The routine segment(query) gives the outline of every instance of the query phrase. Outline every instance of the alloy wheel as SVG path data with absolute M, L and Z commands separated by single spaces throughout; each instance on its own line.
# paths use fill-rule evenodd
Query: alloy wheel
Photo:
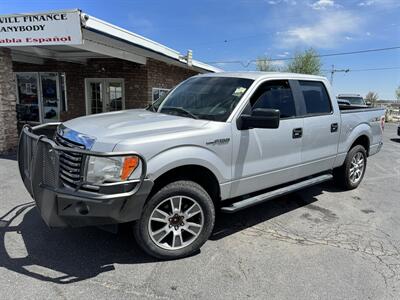
M 151 239 L 155 244 L 161 248 L 169 250 L 176 250 L 187 246 L 194 242 L 201 232 L 204 225 L 204 215 L 203 210 L 197 201 L 190 197 L 186 196 L 173 196 L 164 200 L 154 208 L 150 216 L 148 224 L 148 231 Z
M 357 152 L 354 156 L 351 161 L 351 164 L 349 172 L 349 178 L 352 184 L 356 184 L 361 178 L 362 177 L 365 165 L 365 160 L 363 155 L 361 152 Z

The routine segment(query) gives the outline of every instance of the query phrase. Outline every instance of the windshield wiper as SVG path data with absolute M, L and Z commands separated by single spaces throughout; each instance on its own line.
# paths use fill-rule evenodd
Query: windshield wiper
M 187 110 L 181 107 L 174 107 L 170 106 L 172 107 L 163 107 L 160 112 L 162 112 L 164 110 L 169 110 L 173 111 L 182 112 L 186 115 L 194 119 L 199 119 L 199 117 Z

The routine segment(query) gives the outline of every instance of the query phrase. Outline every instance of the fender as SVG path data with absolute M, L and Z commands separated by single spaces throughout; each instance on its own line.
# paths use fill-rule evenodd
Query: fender
M 148 178 L 153 181 L 163 174 L 175 168 L 187 165 L 198 165 L 209 169 L 216 177 L 219 183 L 222 184 L 230 180 L 231 174 L 231 168 L 219 157 L 212 151 L 204 147 L 192 145 L 185 145 L 167 149 L 148 160 Z
M 366 121 L 353 128 L 350 127 L 342 129 L 341 136 L 339 143 L 338 150 L 338 154 L 334 166 L 335 167 L 341 166 L 343 164 L 348 152 L 353 144 L 359 137 L 364 135 L 367 136 L 371 144 L 372 136 L 371 127 Z M 366 149 L 367 151 L 370 149 Z

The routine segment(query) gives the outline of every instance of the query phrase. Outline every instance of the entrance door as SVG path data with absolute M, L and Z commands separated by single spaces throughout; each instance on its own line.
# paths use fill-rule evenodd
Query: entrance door
M 85 79 L 86 91 L 86 100 L 87 114 L 93 114 L 121 110 L 125 108 L 124 85 L 124 79 L 93 79 Z
M 51 122 L 55 122 L 59 120 L 60 110 L 60 99 L 59 80 L 58 73 L 40 73 L 41 92 L 42 98 L 42 109 L 43 121 L 44 123 Z

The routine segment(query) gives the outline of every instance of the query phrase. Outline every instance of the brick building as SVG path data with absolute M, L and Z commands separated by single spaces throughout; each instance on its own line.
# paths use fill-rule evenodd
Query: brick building
M 84 115 L 124 109 L 144 107 L 164 94 L 183 80 L 198 73 L 215 72 L 220 70 L 192 59 L 190 51 L 185 55 L 158 43 L 88 15 L 78 10 L 31 14 L 21 14 L 13 16 L 0 16 L 2 20 L 0 27 L 0 154 L 16 149 L 18 128 L 27 123 L 34 124 L 63 121 Z

